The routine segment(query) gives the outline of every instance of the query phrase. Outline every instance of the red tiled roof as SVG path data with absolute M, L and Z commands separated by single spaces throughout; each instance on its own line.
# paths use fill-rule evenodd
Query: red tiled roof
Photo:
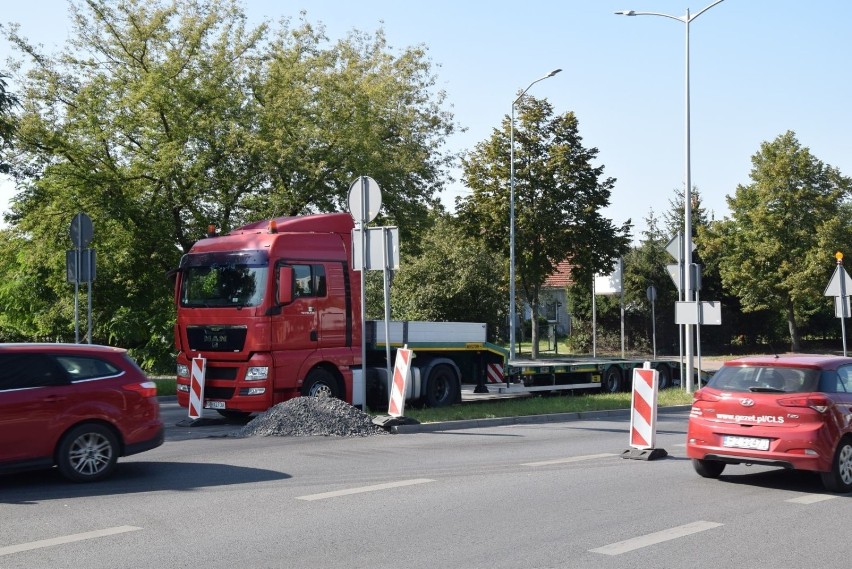
M 557 264 L 555 272 L 548 277 L 544 283 L 543 288 L 564 288 L 574 283 L 571 274 L 571 270 L 574 265 L 567 261 L 564 261 Z

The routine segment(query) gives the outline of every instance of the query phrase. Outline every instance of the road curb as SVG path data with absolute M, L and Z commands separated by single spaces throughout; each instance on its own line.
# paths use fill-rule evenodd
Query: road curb
M 540 424 L 611 418 L 630 418 L 630 409 L 616 409 L 613 410 L 578 412 L 538 415 L 497 418 L 490 418 L 450 421 L 435 423 L 425 423 L 413 425 L 401 425 L 394 427 L 393 432 L 397 434 L 410 434 L 493 427 L 528 424 Z M 692 405 L 682 405 L 662 408 L 658 409 L 658 414 L 687 412 Z
M 630 409 L 615 409 L 609 410 L 576 412 L 494 418 L 485 418 L 403 425 L 398 425 L 391 428 L 391 432 L 398 434 L 413 434 L 481 428 L 515 425 L 556 423 L 583 420 L 589 420 L 611 418 L 629 418 Z M 658 414 L 677 413 L 688 411 L 692 405 L 681 405 L 658 408 Z M 177 401 L 177 396 L 159 396 L 160 403 L 173 403 Z

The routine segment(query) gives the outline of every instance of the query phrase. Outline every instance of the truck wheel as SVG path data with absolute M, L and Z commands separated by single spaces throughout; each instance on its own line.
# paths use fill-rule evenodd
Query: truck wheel
M 327 370 L 320 368 L 316 368 L 309 372 L 307 377 L 302 387 L 302 396 L 325 397 L 329 397 L 340 398 L 340 391 L 338 383 L 334 376 Z
M 443 364 L 439 364 L 432 368 L 426 382 L 426 391 L 425 396 L 426 404 L 430 407 L 442 407 L 450 405 L 456 402 L 459 389 L 459 380 L 453 368 L 449 365 Z
M 658 372 L 658 389 L 660 390 L 668 388 L 672 385 L 671 376 L 671 371 L 670 367 L 666 364 L 660 364 L 656 368 Z
M 111 428 L 93 422 L 76 426 L 67 433 L 61 440 L 57 450 L 56 462 L 62 475 L 75 482 L 92 482 L 100 480 L 108 476 L 114 469 L 120 452 L 118 440 Z
M 620 368 L 616 366 L 611 366 L 605 370 L 603 381 L 601 388 L 602 392 L 607 393 L 617 393 L 622 391 L 622 376 Z
M 823 484 L 828 491 L 840 493 L 846 493 L 852 491 L 852 441 L 848 438 L 844 438 L 839 444 L 832 461 L 831 470 L 827 472 L 820 473 Z

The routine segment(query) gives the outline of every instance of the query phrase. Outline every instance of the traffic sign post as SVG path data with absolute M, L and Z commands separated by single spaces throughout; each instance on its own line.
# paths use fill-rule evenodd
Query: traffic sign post
M 837 317 L 840 318 L 842 333 L 843 353 L 844 357 L 847 356 L 845 323 L 845 319 L 850 316 L 847 293 L 852 287 L 852 279 L 846 271 L 842 263 L 843 255 L 839 250 L 835 255 L 837 266 L 831 280 L 825 290 L 824 296 L 833 296 L 836 298 L 835 303 Z
M 653 284 L 647 288 L 646 293 L 648 299 L 651 304 L 652 326 L 652 337 L 653 353 L 653 357 L 656 361 L 656 330 L 655 309 L 655 305 L 657 294 L 655 286 Z
M 74 216 L 70 225 L 69 236 L 75 248 L 66 252 L 66 269 L 67 279 L 75 284 L 74 307 L 75 333 L 75 343 L 79 343 L 79 283 L 87 283 L 88 305 L 87 319 L 88 323 L 88 343 L 92 344 L 92 285 L 95 279 L 96 265 L 95 251 L 87 247 L 93 238 L 93 225 L 89 216 L 84 213 L 79 213 Z
M 382 204 L 381 190 L 377 182 L 368 176 L 359 176 L 350 186 L 348 197 L 349 209 L 354 221 L 356 230 L 360 236 L 359 248 L 361 252 L 361 263 L 352 267 L 361 272 L 361 318 L 362 342 L 361 351 L 362 363 L 361 370 L 363 379 L 361 393 L 353 395 L 353 404 L 366 410 L 366 386 L 367 368 L 366 359 L 366 263 L 368 258 L 367 239 L 367 224 L 377 216 Z M 388 318 L 386 318 L 386 337 L 390 338 Z M 353 250 L 355 245 L 353 231 Z M 388 362 L 390 357 L 388 353 Z

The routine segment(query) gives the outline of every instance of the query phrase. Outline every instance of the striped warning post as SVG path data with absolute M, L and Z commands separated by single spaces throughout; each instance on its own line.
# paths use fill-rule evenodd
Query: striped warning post
M 656 440 L 656 425 L 658 380 L 659 372 L 646 364 L 645 368 L 634 368 L 633 373 L 633 383 L 631 411 L 630 438 L 630 446 L 639 449 L 647 449 L 654 448 Z
M 498 363 L 487 363 L 486 377 L 488 383 L 500 383 L 504 382 L 503 366 Z
M 388 411 L 389 416 L 394 417 L 401 417 L 403 413 L 405 395 L 406 391 L 406 383 L 409 373 L 412 355 L 412 351 L 405 347 L 397 350 L 391 387 Z
M 197 419 L 201 418 L 203 412 L 204 388 L 206 365 L 206 359 L 200 357 L 192 359 L 190 382 L 190 386 L 188 412 L 189 419 Z

